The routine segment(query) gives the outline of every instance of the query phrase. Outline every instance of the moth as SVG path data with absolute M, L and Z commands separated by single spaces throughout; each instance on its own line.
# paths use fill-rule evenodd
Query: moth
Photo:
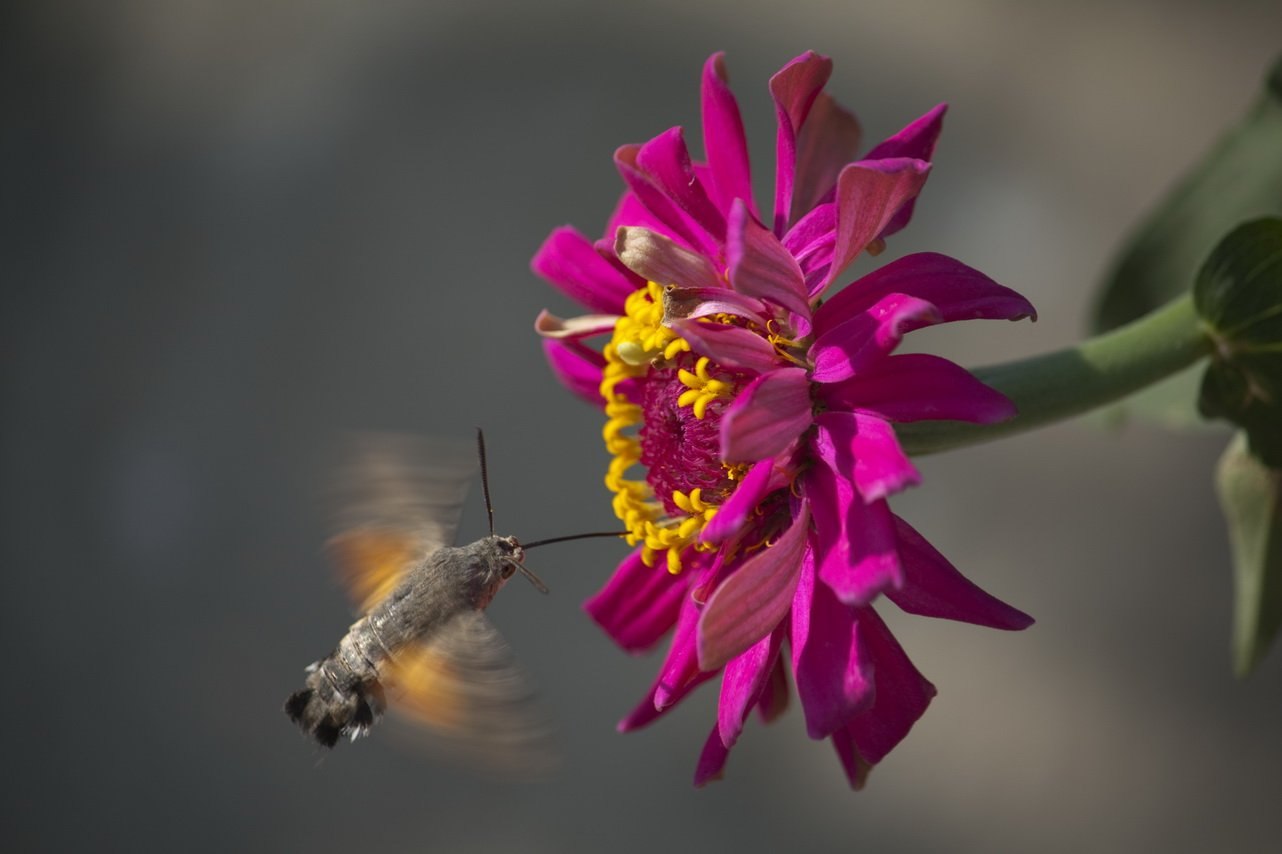
M 484 612 L 504 584 L 519 571 L 543 594 L 548 587 L 523 564 L 526 548 L 589 536 L 618 536 L 613 533 L 561 537 L 522 545 L 515 537 L 494 535 L 483 436 L 478 429 L 475 456 L 450 440 L 381 435 L 362 435 L 336 481 L 339 532 L 329 542 L 344 584 L 362 614 L 328 656 L 308 666 L 305 687 L 289 696 L 283 711 L 319 744 L 331 748 L 343 736 L 353 740 L 367 733 L 389 705 L 413 720 L 432 727 L 441 746 L 503 774 L 542 770 L 551 762 L 550 731 L 509 648 Z M 451 547 L 470 484 L 479 463 L 491 534 L 468 545 Z

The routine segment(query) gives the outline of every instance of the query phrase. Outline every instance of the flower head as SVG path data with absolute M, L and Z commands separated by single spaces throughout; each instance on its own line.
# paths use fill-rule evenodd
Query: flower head
M 879 254 L 886 238 L 907 224 L 928 172 L 945 107 L 939 105 L 857 160 L 861 132 L 856 119 L 824 92 L 831 60 L 808 52 L 784 66 L 769 82 L 779 122 L 773 212 L 767 221 L 753 203 L 744 131 L 720 53 L 707 60 L 701 85 L 706 163 L 691 160 L 680 127 L 617 151 L 614 159 L 627 188 L 600 241 L 593 243 L 568 226 L 553 231 L 532 262 L 533 269 L 596 314 L 565 320 L 543 313 L 537 322 L 552 369 L 573 392 L 605 410 L 604 440 L 611 459 L 605 480 L 635 550 L 586 609 L 626 651 L 644 651 L 673 630 L 670 649 L 650 692 L 619 727 L 629 730 L 653 721 L 702 682 L 722 673 L 718 719 L 698 762 L 696 784 L 718 776 L 752 708 L 770 720 L 786 706 L 788 659 L 811 737 L 830 739 L 854 787 L 905 735 L 935 695 L 872 607 L 882 594 L 907 612 L 1006 629 L 1025 628 L 1032 619 L 975 587 L 888 506 L 887 498 L 921 479 L 896 440 L 892 423 L 936 418 L 991 423 L 1015 414 L 1009 401 L 954 364 L 934 355 L 893 353 L 905 333 L 952 320 L 1036 317 L 1028 300 L 952 258 L 927 252 L 903 257 L 829 294 L 835 281 L 858 254 Z

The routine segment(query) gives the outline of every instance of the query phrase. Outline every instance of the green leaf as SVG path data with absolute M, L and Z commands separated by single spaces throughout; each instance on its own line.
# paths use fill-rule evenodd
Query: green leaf
M 1219 243 L 1199 272 L 1194 288 L 1194 304 L 1214 343 L 1212 362 L 1204 375 L 1198 402 L 1200 411 L 1208 418 L 1224 418 L 1246 429 L 1252 453 L 1268 466 L 1282 467 L 1282 219 L 1266 218 L 1239 226 Z
M 1248 451 L 1245 437 L 1239 433 L 1226 449 L 1217 469 L 1217 490 L 1226 520 L 1233 557 L 1235 594 L 1233 640 L 1234 668 L 1239 677 L 1248 675 L 1264 657 L 1282 625 L 1282 469 L 1267 467 Z
M 1126 244 L 1104 285 L 1094 313 L 1094 327 L 1097 332 L 1120 326 L 1141 316 L 1187 291 L 1202 261 L 1225 233 L 1243 221 L 1267 215 L 1282 216 L 1282 57 L 1278 57 L 1261 96 L 1241 124 L 1229 132 L 1197 167 L 1188 173 Z

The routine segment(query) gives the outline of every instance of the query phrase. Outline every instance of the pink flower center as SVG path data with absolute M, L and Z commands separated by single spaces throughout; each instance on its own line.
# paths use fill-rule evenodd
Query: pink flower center
M 697 418 L 691 407 L 678 405 L 678 398 L 689 389 L 678 378 L 678 368 L 693 369 L 694 358 L 684 353 L 674 365 L 661 370 L 653 368 L 645 383 L 642 405 L 644 417 L 639 434 L 641 445 L 641 462 L 647 469 L 646 480 L 669 514 L 676 515 L 684 513 L 672 500 L 674 489 L 686 494 L 701 488 L 704 502 L 715 505 L 722 503 L 734 488 L 720 457 L 720 432 L 721 406 L 715 404 L 707 409 L 704 419 Z

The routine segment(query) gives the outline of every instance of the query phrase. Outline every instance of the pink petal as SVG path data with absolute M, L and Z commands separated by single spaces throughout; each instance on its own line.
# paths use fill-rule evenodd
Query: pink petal
M 728 211 L 734 199 L 743 199 L 754 212 L 748 150 L 740 113 L 736 100 L 729 88 L 723 53 L 712 54 L 704 66 L 702 82 L 702 123 L 704 144 L 710 173 L 712 177 L 710 193 L 721 211 Z
M 714 727 L 707 740 L 701 752 L 694 777 L 694 787 L 702 787 L 708 783 L 723 778 L 724 768 L 730 750 L 723 742 L 717 727 Z
M 718 729 L 722 741 L 727 748 L 732 747 L 741 733 L 748 714 L 766 687 L 778 659 L 784 633 L 778 628 L 726 664 L 722 679 L 722 685 L 718 707 Z
M 722 458 L 729 462 L 751 462 L 779 454 L 807 429 L 812 420 L 812 406 L 810 396 L 810 383 L 805 371 L 799 368 L 782 368 L 754 379 L 724 412 L 721 425 Z
M 797 263 L 771 231 L 758 224 L 742 201 L 737 201 L 732 205 L 726 236 L 726 250 L 729 280 L 736 292 L 771 301 L 789 310 L 809 318 L 810 314 L 803 275 Z
M 918 672 L 873 608 L 860 609 L 859 628 L 861 636 L 861 651 L 870 657 L 874 664 L 875 695 L 872 704 L 849 722 L 847 730 L 860 756 L 870 764 L 877 764 L 902 740 L 925 711 L 936 692 L 934 686 Z
M 865 156 L 866 161 L 896 157 L 907 157 L 930 162 L 942 127 L 943 116 L 947 109 L 947 104 L 939 104 L 894 135 L 878 145 Z M 910 220 L 915 207 L 916 199 L 912 199 L 893 216 L 878 236 L 884 238 L 897 232 L 906 226 Z
M 757 709 L 759 716 L 763 723 L 771 723 L 786 711 L 789 701 L 788 681 L 782 657 L 778 657 L 757 703 Z
M 827 463 L 814 465 L 805 475 L 805 493 L 813 502 L 815 532 L 812 540 L 818 576 L 843 602 L 852 605 L 867 605 L 882 593 L 903 584 L 902 570 L 896 548 L 892 516 L 884 499 L 867 505 L 856 493 L 852 483 Z
M 816 424 L 827 433 L 834 447 L 837 471 L 854 474 L 851 478 L 858 492 L 866 503 L 885 498 L 921 481 L 920 475 L 900 447 L 893 429 L 887 421 L 877 416 L 858 413 L 829 411 L 816 416 Z
M 909 158 L 892 158 L 874 161 L 861 161 L 844 167 L 838 179 L 836 201 L 838 208 L 836 235 L 832 262 L 825 285 L 830 284 L 844 268 L 878 236 L 901 208 L 917 196 L 925 182 L 931 165 L 927 162 Z
M 848 730 L 843 729 L 833 733 L 832 738 L 833 747 L 837 753 L 852 789 L 858 791 L 863 789 L 873 766 L 860 755 Z
M 622 562 L 604 588 L 585 603 L 584 608 L 591 617 L 621 647 L 629 652 L 637 653 L 650 649 L 675 624 L 683 599 L 688 595 L 688 579 L 673 575 L 660 568 L 645 566 L 639 548 Z
M 738 293 L 726 287 L 690 288 L 666 286 L 663 293 L 664 313 L 664 323 L 668 324 L 681 319 L 695 319 L 723 313 L 748 319 L 763 325 L 770 315 L 767 306 L 759 300 Z
M 600 408 L 605 407 L 605 401 L 599 391 L 605 360 L 600 354 L 575 341 L 562 341 L 546 339 L 542 341 L 546 359 L 555 376 L 575 395 L 586 402 Z
M 896 260 L 867 275 L 833 295 L 814 315 L 815 334 L 819 335 L 847 321 L 892 293 L 906 294 L 929 302 L 938 308 L 944 322 L 973 319 L 1000 319 L 1017 320 L 1036 317 L 1035 309 L 1023 296 L 998 284 L 980 272 L 950 257 L 936 253 L 917 253 Z
M 635 284 L 596 251 L 584 236 L 570 226 L 563 226 L 551 232 L 531 261 L 531 268 L 538 275 L 546 279 L 565 295 L 594 311 L 603 313 L 622 314 L 625 300 L 636 288 Z
M 669 325 L 689 343 L 694 353 L 708 357 L 717 364 L 726 368 L 750 370 L 761 374 L 779 367 L 782 360 L 771 344 L 759 335 L 743 328 L 720 323 L 683 320 Z
M 836 238 L 837 206 L 834 201 L 819 205 L 800 218 L 783 238 L 782 243 L 797 261 L 805 277 L 808 298 L 812 299 L 821 292 L 826 284 L 827 274 L 831 267 Z
M 622 227 L 643 227 L 662 234 L 672 239 L 678 239 L 637 197 L 631 190 L 625 190 L 607 222 L 602 239 L 596 245 L 599 252 L 608 257 L 613 257 L 613 249 L 618 229 Z
M 788 228 L 797 169 L 797 138 L 814 102 L 831 74 L 832 64 L 830 59 L 808 51 L 790 62 L 770 79 L 769 88 L 775 102 L 778 125 L 776 151 L 776 174 L 774 232 L 782 235 Z
M 964 576 L 936 549 L 904 520 L 894 517 L 905 581 L 901 589 L 887 591 L 887 596 L 902 610 L 916 615 L 953 620 L 1004 630 L 1023 630 L 1034 622 L 1033 618 L 988 594 Z
M 721 543 L 740 534 L 744 525 L 763 497 L 786 484 L 786 478 L 774 468 L 774 458 L 766 458 L 755 463 L 743 478 L 729 498 L 722 504 L 709 522 L 705 525 L 700 537 L 702 542 Z
M 686 287 L 711 288 L 724 288 L 723 283 L 717 271 L 706 257 L 682 246 L 659 233 L 640 227 L 619 227 L 613 249 L 617 257 L 631 270 L 644 279 L 662 285 L 676 284 Z
M 867 411 L 897 423 L 923 420 L 958 420 L 976 423 L 996 423 L 1016 415 L 1015 407 L 1005 396 L 985 385 L 964 369 L 948 360 L 928 354 L 904 354 L 888 356 L 858 375 L 841 383 L 821 386 L 821 396 L 830 408 Z
M 906 333 L 941 321 L 941 315 L 933 304 L 915 297 L 899 294 L 888 294 L 866 311 L 837 326 L 829 328 L 818 336 L 810 351 L 814 365 L 811 380 L 818 383 L 836 383 L 856 375 L 882 359 L 897 347 Z
M 791 627 L 791 646 L 798 696 L 804 710 L 808 734 L 813 738 L 822 738 L 841 728 L 873 700 L 872 664 L 862 650 L 856 620 L 860 611 L 838 601 L 826 585 L 816 583 L 813 557 L 805 561 L 793 604 Z
M 794 222 L 822 201 L 833 188 L 841 168 L 855 158 L 861 138 L 861 128 L 855 116 L 843 108 L 827 92 L 819 92 L 797 139 L 797 168 L 789 221 Z
M 614 157 L 616 167 L 636 199 L 661 223 L 661 227 L 654 229 L 702 253 L 712 256 L 717 255 L 723 234 L 719 233 L 714 237 L 683 210 L 677 200 L 673 199 L 666 189 L 637 162 L 642 146 L 636 145 L 625 145 L 616 150 Z
M 675 705 L 698 686 L 712 677 L 716 673 L 702 672 L 698 669 L 695 639 L 699 608 L 688 595 L 682 601 L 674 633 L 664 662 L 646 697 L 617 725 L 619 732 L 631 731 L 649 724 Z
M 746 561 L 715 590 L 705 606 L 698 624 L 697 640 L 699 669 L 706 671 L 716 670 L 773 631 L 790 609 L 800 571 L 809 523 L 809 503 L 803 500 L 792 525 L 775 542 Z
M 534 326 L 536 333 L 544 338 L 561 339 L 577 339 L 612 332 L 619 318 L 615 315 L 586 315 L 567 319 L 556 316 L 544 309 L 536 318 Z

